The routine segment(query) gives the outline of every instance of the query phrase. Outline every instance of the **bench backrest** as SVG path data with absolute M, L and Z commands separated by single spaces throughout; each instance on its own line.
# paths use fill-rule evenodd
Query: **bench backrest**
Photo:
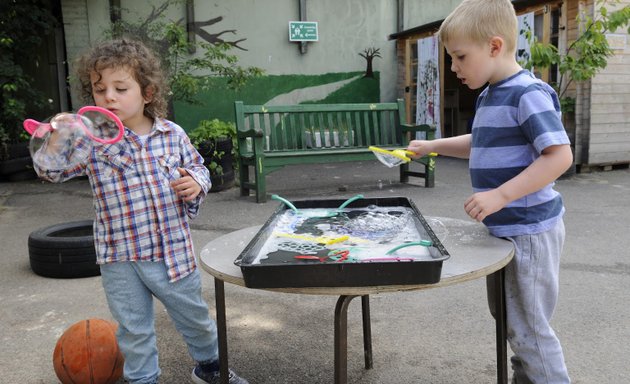
M 373 145 L 382 146 L 402 145 L 402 133 L 400 124 L 405 118 L 404 102 L 399 100 L 395 103 L 328 104 L 306 104 L 281 106 L 245 105 L 239 101 L 235 102 L 236 123 L 239 137 L 254 136 L 263 137 L 263 147 L 266 152 L 283 151 L 315 150 L 319 148 L 340 147 L 355 148 Z

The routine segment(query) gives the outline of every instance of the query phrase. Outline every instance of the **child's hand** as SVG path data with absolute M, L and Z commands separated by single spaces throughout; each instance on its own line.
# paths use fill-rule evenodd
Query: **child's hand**
M 182 168 L 178 168 L 178 172 L 180 173 L 180 178 L 170 183 L 171 186 L 175 191 L 180 198 L 187 202 L 193 201 L 199 194 L 202 189 L 200 185 L 188 174 L 188 171 Z
M 68 136 L 67 133 L 63 134 L 56 130 L 52 130 L 49 135 L 47 139 L 46 146 L 46 154 L 59 154 L 63 151 L 60 148 L 63 143 Z
M 476 221 L 480 222 L 490 215 L 502 209 L 508 202 L 504 197 L 497 189 L 480 192 L 474 194 L 465 201 L 464 208 L 467 214 Z
M 411 158 L 416 159 L 426 155 L 432 152 L 431 143 L 426 140 L 411 140 L 406 150 L 413 152 L 414 154 L 408 156 Z

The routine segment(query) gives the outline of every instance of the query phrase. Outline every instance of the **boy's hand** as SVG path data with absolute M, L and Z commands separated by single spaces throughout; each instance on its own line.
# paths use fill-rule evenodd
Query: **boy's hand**
M 479 192 L 474 194 L 465 201 L 464 208 L 467 214 L 476 221 L 480 222 L 490 215 L 502 209 L 508 202 L 498 189 L 488 190 L 490 191 Z
M 200 185 L 189 174 L 187 170 L 178 167 L 178 171 L 181 177 L 176 180 L 171 182 L 170 184 L 180 198 L 187 202 L 193 201 L 199 194 L 202 189 Z
M 416 159 L 426 155 L 434 151 L 431 147 L 431 142 L 426 140 L 411 140 L 406 150 L 413 152 L 414 154 L 408 156 L 411 158 Z

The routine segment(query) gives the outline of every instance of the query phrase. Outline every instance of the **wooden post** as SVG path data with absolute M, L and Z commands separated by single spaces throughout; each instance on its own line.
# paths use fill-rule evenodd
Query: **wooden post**
M 550 43 L 551 27 L 551 14 L 549 5 L 545 5 L 543 9 L 543 20 L 542 37 L 542 41 L 545 45 Z M 549 81 L 549 67 L 541 68 L 541 80 L 542 80 L 548 83 Z

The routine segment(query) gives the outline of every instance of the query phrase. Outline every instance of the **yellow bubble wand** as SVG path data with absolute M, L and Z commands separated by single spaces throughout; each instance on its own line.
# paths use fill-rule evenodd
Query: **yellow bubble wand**
M 368 149 L 372 151 L 380 162 L 387 166 L 391 168 L 411 161 L 411 158 L 407 156 L 415 153 L 409 150 L 401 149 L 389 150 L 382 148 L 374 146 L 369 146 Z M 437 153 L 432 152 L 427 155 L 431 157 L 437 156 Z

